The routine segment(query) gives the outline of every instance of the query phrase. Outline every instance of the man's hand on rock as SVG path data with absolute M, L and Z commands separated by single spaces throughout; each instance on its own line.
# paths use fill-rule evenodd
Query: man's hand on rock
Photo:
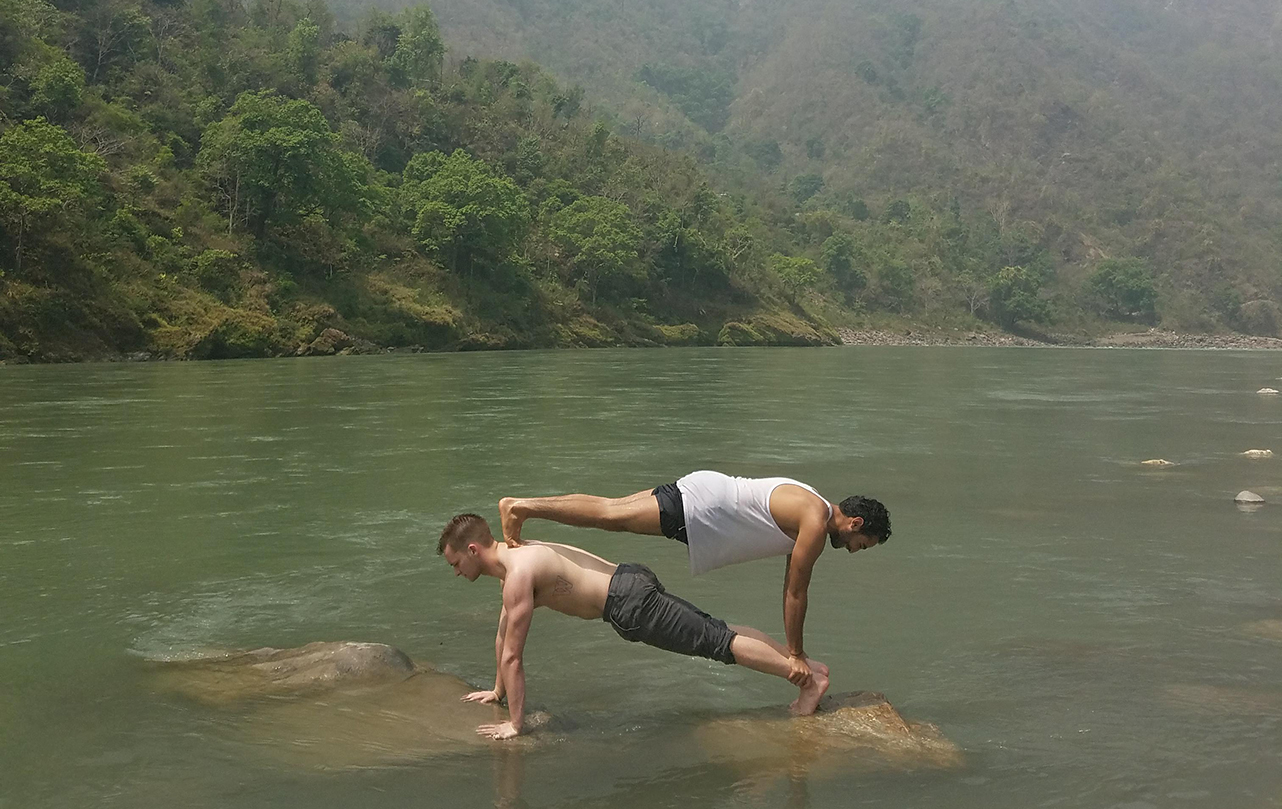
M 461 701 L 470 702 L 477 702 L 487 704 L 497 703 L 502 699 L 494 690 L 484 690 L 469 693 L 461 697 Z
M 491 738 L 497 740 L 504 740 L 513 738 L 520 735 L 521 731 L 515 727 L 511 721 L 502 723 L 482 725 L 477 728 L 478 735 Z

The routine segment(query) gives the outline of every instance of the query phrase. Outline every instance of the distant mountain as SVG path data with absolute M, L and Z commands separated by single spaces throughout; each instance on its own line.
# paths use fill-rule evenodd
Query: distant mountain
M 513 60 L 534 59 L 604 103 L 623 132 L 669 146 L 688 149 L 742 187 L 789 192 L 804 210 L 827 209 L 884 219 L 894 203 L 1014 234 L 1045 249 L 1054 271 L 1041 295 L 1055 299 L 1061 321 L 1098 302 L 1100 264 L 1107 259 L 1144 261 L 1157 294 L 1156 317 L 1176 328 L 1278 332 L 1282 285 L 1282 180 L 1278 163 L 1282 138 L 1282 13 L 1276 3 L 1259 0 L 919 0 L 651 0 L 437 0 L 433 5 L 456 56 L 473 53 Z M 909 261 L 920 301 L 932 271 Z M 951 290 L 958 273 L 937 273 Z

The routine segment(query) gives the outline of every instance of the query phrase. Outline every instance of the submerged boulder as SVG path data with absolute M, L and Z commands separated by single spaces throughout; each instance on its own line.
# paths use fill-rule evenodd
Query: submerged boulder
M 224 704 L 257 697 L 299 694 L 328 690 L 346 685 L 386 683 L 402 681 L 413 675 L 416 669 L 412 659 L 394 647 L 377 643 L 339 642 L 318 642 L 291 649 L 262 648 L 254 650 L 222 653 L 182 659 L 149 661 L 157 670 L 157 683 L 162 689 L 176 691 L 206 704 Z
M 1167 467 L 1176 465 L 1175 463 L 1165 459 L 1157 458 L 1159 459 L 1151 459 L 1140 462 L 1142 465 L 1150 467 Z
M 1259 459 L 1270 458 L 1273 456 L 1273 452 L 1268 449 L 1248 449 L 1242 453 L 1242 456 L 1253 459 Z
M 1167 701 L 1185 709 L 1218 715 L 1229 714 L 1282 717 L 1282 691 L 1272 688 L 1194 684 L 1174 684 L 1165 687 L 1163 695 Z
M 792 717 L 783 709 L 768 709 L 740 716 L 711 719 L 696 730 L 699 743 L 715 760 L 742 763 L 757 773 L 775 772 L 820 771 L 827 769 L 885 769 L 956 768 L 963 764 L 963 753 L 933 725 L 906 721 L 881 693 L 858 691 L 826 696 L 813 716 Z
M 1263 497 L 1253 492 L 1247 490 L 1243 490 L 1236 495 L 1234 499 L 1235 503 L 1244 505 L 1261 504 L 1265 502 Z
M 308 768 L 331 769 L 393 765 L 494 745 L 532 746 L 547 738 L 553 719 L 545 712 L 526 709 L 526 727 L 535 734 L 502 743 L 476 735 L 477 725 L 506 721 L 507 708 L 460 700 L 475 689 L 462 679 L 413 662 L 403 651 L 381 643 L 318 642 L 291 649 L 267 648 L 174 660 L 153 660 L 159 687 L 241 715 L 238 721 L 221 723 L 237 742 L 252 744 L 267 756 L 287 764 Z
M 1279 394 L 1279 390 L 1268 387 L 1264 387 L 1257 391 L 1258 394 L 1267 395 L 1275 395 Z
M 1265 619 L 1244 625 L 1243 630 L 1249 634 L 1266 639 L 1282 641 L 1282 619 Z
M 550 741 L 560 728 L 545 711 L 526 709 L 525 735 L 500 742 L 477 734 L 478 725 L 508 721 L 508 709 L 498 705 L 462 701 L 463 695 L 476 690 L 461 678 L 421 666 L 412 676 L 399 682 L 336 690 L 320 699 L 275 700 L 244 718 L 234 730 L 238 739 L 261 747 L 270 758 L 295 767 L 330 770 L 390 766 L 494 747 L 529 748 Z

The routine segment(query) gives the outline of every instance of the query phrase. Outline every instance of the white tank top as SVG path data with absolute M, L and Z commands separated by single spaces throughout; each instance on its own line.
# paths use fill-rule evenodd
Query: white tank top
M 770 496 L 776 487 L 787 484 L 799 486 L 819 496 L 814 488 L 789 478 L 779 477 L 753 479 L 729 476 L 713 471 L 697 471 L 678 479 L 677 485 L 682 495 L 687 533 L 691 573 L 696 575 L 731 564 L 792 553 L 796 542 L 781 530 L 771 514 L 769 506 Z M 833 506 L 824 499 L 831 519 Z

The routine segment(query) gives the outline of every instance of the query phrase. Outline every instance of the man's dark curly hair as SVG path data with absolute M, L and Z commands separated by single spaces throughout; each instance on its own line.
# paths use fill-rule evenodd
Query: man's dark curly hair
M 885 542 L 891 534 L 891 529 L 888 511 L 882 503 L 875 499 L 854 495 L 843 500 L 838 506 L 842 513 L 848 517 L 862 516 L 864 523 L 860 532 L 868 536 L 876 537 L 879 545 Z

